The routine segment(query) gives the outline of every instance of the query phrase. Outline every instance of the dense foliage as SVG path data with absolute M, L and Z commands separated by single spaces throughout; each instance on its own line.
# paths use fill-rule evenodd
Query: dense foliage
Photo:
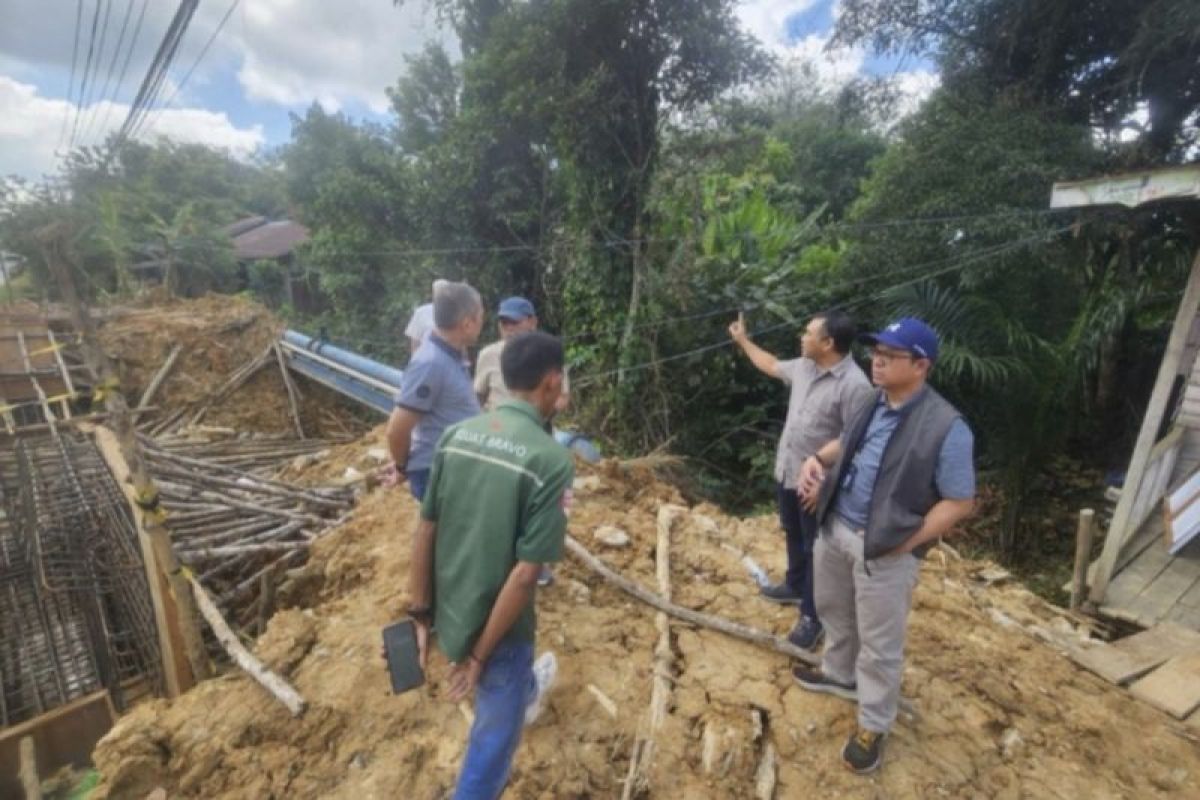
M 1007 557 L 1037 552 L 1021 516 L 1039 473 L 1064 449 L 1118 468 L 1129 446 L 1197 236 L 1195 222 L 1172 211 L 1049 213 L 1048 196 L 1053 181 L 1195 159 L 1200 88 L 1200 23 L 1195 2 L 1106 0 L 1083 11 L 1069 0 L 843 1 L 836 40 L 934 60 L 942 83 L 914 113 L 897 121 L 894 87 L 880 80 L 827 89 L 802 65 L 773 63 L 736 25 L 732 0 L 434 0 L 461 43 L 461 61 L 434 45 L 413 57 L 389 89 L 391 124 L 363 124 L 315 106 L 293 120 L 292 140 L 271 160 L 249 166 L 197 147 L 135 145 L 111 159 L 92 152 L 72 156 L 59 187 L 10 187 L 0 222 L 4 248 L 25 256 L 43 291 L 49 241 L 99 294 L 131 291 L 131 265 L 151 257 L 170 263 L 174 292 L 248 288 L 277 299 L 281 267 L 265 261 L 236 274 L 220 228 L 243 214 L 294 215 L 314 234 L 296 262 L 318 290 L 315 304 L 289 313 L 353 347 L 396 361 L 405 355 L 401 328 L 436 276 L 469 280 L 491 301 L 516 292 L 537 302 L 545 326 L 566 336 L 576 389 L 573 421 L 622 453 L 665 447 L 685 457 L 695 489 L 744 507 L 768 497 L 771 457 L 786 395 L 728 348 L 725 325 L 743 310 L 761 343 L 785 357 L 797 351 L 796 333 L 815 310 L 844 306 L 869 327 L 901 313 L 929 318 L 947 339 L 934 382 L 966 411 L 978 437 L 982 464 L 995 476 L 1007 503 L 997 547 Z

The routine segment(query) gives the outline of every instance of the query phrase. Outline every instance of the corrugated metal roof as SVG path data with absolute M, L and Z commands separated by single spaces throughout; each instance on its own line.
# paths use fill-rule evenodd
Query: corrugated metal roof
M 238 260 L 272 259 L 281 257 L 290 253 L 299 245 L 309 239 L 309 229 L 289 219 L 262 224 L 233 237 L 235 255 Z

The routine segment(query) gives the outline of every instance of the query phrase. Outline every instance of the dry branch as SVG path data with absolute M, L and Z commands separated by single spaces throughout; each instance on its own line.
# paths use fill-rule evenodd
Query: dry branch
M 713 630 L 775 651 L 814 666 L 821 664 L 819 656 L 790 644 L 786 638 L 723 618 L 675 605 L 637 583 L 619 574 L 593 555 L 579 542 L 569 535 L 566 539 L 567 549 L 586 566 L 616 587 L 639 600 L 673 617 L 709 630 Z
M 307 706 L 306 702 L 286 680 L 266 667 L 245 648 L 223 617 L 205 590 L 195 578 L 188 574 L 187 578 L 192 588 L 199 610 L 212 629 L 218 640 L 235 663 L 252 677 L 273 696 L 286 706 L 294 716 L 299 716 Z

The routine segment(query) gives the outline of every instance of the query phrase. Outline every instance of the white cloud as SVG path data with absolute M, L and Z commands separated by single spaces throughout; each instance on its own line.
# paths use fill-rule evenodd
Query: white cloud
M 59 160 L 56 150 L 65 120 L 70 124 L 74 117 L 75 106 L 65 101 L 42 96 L 34 86 L 0 74 L 0 175 L 16 174 L 34 180 L 55 171 Z M 165 109 L 151 117 L 139 138 L 163 136 L 182 142 L 202 143 L 227 150 L 237 157 L 247 157 L 266 140 L 261 127 L 241 128 L 234 126 L 225 114 L 197 108 Z M 99 141 L 120 126 L 129 110 L 126 104 L 103 103 L 84 108 L 81 120 L 94 119 L 91 140 Z
M 434 14 L 419 0 L 409 0 L 398 8 L 386 0 L 257 0 L 244 6 L 245 10 L 237 25 L 231 24 L 231 45 L 239 51 L 242 60 L 236 75 L 248 99 L 288 106 L 303 105 L 315 100 L 331 110 L 356 102 L 376 113 L 386 113 L 389 104 L 383 89 L 395 82 L 405 68 L 404 57 L 420 51 L 429 40 L 438 40 L 454 53 L 458 49 L 452 33 L 438 27 Z
M 193 92 L 223 76 L 234 76 L 249 101 L 288 107 L 306 105 L 315 100 L 332 109 L 355 105 L 381 114 L 388 110 L 384 88 L 394 83 L 404 69 L 404 56 L 419 52 L 428 40 L 438 40 L 457 54 L 454 33 L 440 27 L 426 0 L 406 0 L 398 7 L 388 0 L 249 0 L 238 4 L 176 101 L 188 105 Z M 46 88 L 53 77 L 57 94 L 65 95 L 70 78 L 75 29 L 75 4 L 37 0 L 2 0 L 4 24 L 0 25 L 0 73 Z M 116 99 L 130 102 L 176 9 L 176 2 L 150 1 L 126 79 Z M 200 3 L 181 44 L 170 75 L 177 82 L 192 65 L 230 7 L 230 0 L 210 0 Z M 97 57 L 103 86 L 123 18 L 123 7 L 114 4 L 103 54 Z M 90 19 L 84 15 L 75 81 L 84 73 Z M 99 90 L 88 92 L 98 102 Z M 85 3 L 85 12 L 95 7 Z
M 901 95 L 895 112 L 898 119 L 913 113 L 940 84 L 940 76 L 935 72 L 927 70 L 914 70 L 898 73 L 891 78 L 891 83 Z
M 787 18 L 812 8 L 820 0 L 746 0 L 738 5 L 737 14 L 745 30 L 755 36 L 770 50 L 778 54 L 785 54 L 790 48 L 787 29 Z
M 829 48 L 832 30 L 811 34 L 799 39 L 789 38 L 787 19 L 816 7 L 821 0 L 745 0 L 738 5 L 737 14 L 744 28 L 759 39 L 767 49 L 785 65 L 806 66 L 822 89 L 834 92 L 854 79 L 866 76 L 867 50 L 861 46 Z M 901 98 L 895 110 L 896 120 L 912 113 L 941 82 L 937 73 L 926 69 L 916 69 L 887 76 L 887 80 L 898 90 Z M 835 24 L 841 13 L 841 0 L 834 0 L 830 14 Z

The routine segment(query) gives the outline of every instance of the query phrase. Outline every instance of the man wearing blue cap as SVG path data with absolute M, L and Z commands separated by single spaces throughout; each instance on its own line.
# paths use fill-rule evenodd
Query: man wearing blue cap
M 926 383 L 940 347 L 936 333 L 920 319 L 905 318 L 861 339 L 872 346 L 872 380 L 879 390 L 859 409 L 839 439 L 829 442 L 801 465 L 800 495 L 821 524 L 814 552 L 815 602 L 827 633 L 821 668 L 794 667 L 793 674 L 803 688 L 855 700 L 859 708 L 857 729 L 844 746 L 842 759 L 854 772 L 870 772 L 881 764 L 883 741 L 895 720 L 900 694 L 907 620 L 921 559 L 934 543 L 974 510 L 973 436 L 960 413 Z
M 513 396 L 504 379 L 501 368 L 501 356 L 506 342 L 518 334 L 538 329 L 538 320 L 533 303 L 524 297 L 512 296 L 501 301 L 497 313 L 500 339 L 484 347 L 478 355 L 474 380 L 474 390 L 485 413 L 496 410 L 501 404 L 512 400 Z M 554 406 L 555 414 L 565 410 L 569 402 L 569 380 L 564 369 L 561 393 Z M 553 582 L 553 573 L 550 567 L 544 564 L 538 578 L 538 584 L 544 587 Z
M 524 297 L 514 296 L 505 299 L 500 303 L 497 314 L 500 339 L 481 349 L 477 360 L 474 382 L 475 391 L 484 410 L 489 411 L 495 410 L 500 404 L 513 398 L 503 379 L 500 367 L 500 358 L 505 342 L 517 334 L 538 329 L 538 320 L 534 304 Z M 569 402 L 569 383 L 564 372 L 563 390 L 556 406 L 556 413 L 565 410 Z

